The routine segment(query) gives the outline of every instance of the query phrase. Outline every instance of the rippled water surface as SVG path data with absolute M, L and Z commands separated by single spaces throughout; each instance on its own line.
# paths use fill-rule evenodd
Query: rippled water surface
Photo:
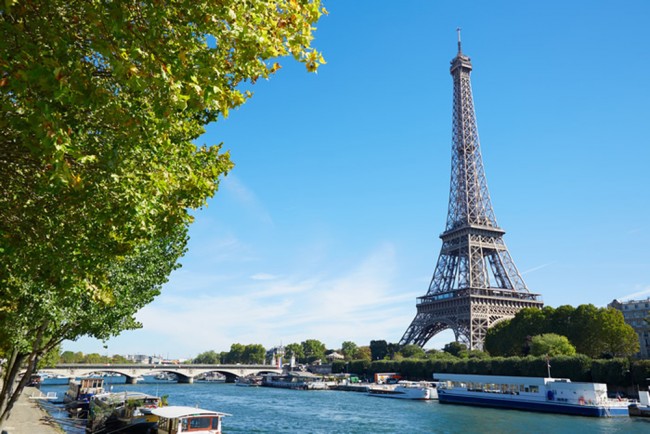
M 168 395 L 169 405 L 188 405 L 229 413 L 233 416 L 224 419 L 224 433 L 410 433 L 574 433 L 650 433 L 650 419 L 628 418 L 607 419 L 545 414 L 519 411 L 480 408 L 443 404 L 433 401 L 423 402 L 371 397 L 362 393 L 335 391 L 299 391 L 259 387 L 238 387 L 233 384 L 213 383 L 180 384 L 170 383 L 145 384 L 134 385 L 115 384 L 112 391 L 133 390 L 161 396 Z M 67 386 L 43 386 L 42 391 L 57 391 L 61 397 Z M 76 430 L 69 429 L 70 434 Z

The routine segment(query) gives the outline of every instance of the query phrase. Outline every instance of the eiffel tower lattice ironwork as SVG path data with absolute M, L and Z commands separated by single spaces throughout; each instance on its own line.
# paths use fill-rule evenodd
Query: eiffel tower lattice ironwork
M 454 332 L 456 340 L 466 344 L 469 349 L 482 349 L 488 328 L 502 320 L 511 318 L 522 308 L 543 306 L 540 295 L 531 293 L 514 263 L 503 240 L 504 231 L 497 225 L 488 190 L 481 154 L 470 80 L 471 65 L 470 58 L 461 52 L 460 30 L 458 36 L 458 54 L 451 62 L 450 72 L 453 78 L 453 130 L 451 179 L 448 212 L 445 230 L 440 237 L 443 243 L 433 277 L 426 295 L 418 298 L 416 315 L 400 341 L 400 345 L 415 344 L 423 347 L 434 335 L 449 328 Z

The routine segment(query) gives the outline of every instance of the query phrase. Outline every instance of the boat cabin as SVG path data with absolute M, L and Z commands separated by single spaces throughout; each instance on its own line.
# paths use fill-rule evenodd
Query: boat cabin
M 222 434 L 222 425 L 221 421 L 224 416 L 230 416 L 230 414 L 191 407 L 181 406 L 168 406 L 154 409 L 150 412 L 158 417 L 158 434 L 179 434 L 183 433 L 202 434 Z

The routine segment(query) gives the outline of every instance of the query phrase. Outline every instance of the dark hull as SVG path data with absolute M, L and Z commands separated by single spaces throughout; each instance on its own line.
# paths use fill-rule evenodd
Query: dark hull
M 580 405 L 560 404 L 548 402 L 539 402 L 519 400 L 514 400 L 492 399 L 483 397 L 462 395 L 462 396 L 439 392 L 439 403 L 447 403 L 478 406 L 549 413 L 586 416 L 595 417 L 607 417 L 628 416 L 627 409 L 623 407 L 609 408 L 593 406 Z

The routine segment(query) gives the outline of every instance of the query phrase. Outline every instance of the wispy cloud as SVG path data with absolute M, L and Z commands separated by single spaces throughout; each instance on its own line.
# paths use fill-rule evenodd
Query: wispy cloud
M 302 341 L 311 338 L 321 340 L 330 347 L 338 347 L 343 340 L 351 340 L 363 345 L 374 339 L 389 339 L 398 340 L 415 313 L 411 295 L 404 295 L 395 283 L 396 261 L 394 247 L 389 243 L 383 243 L 339 275 L 303 276 L 299 273 L 285 277 L 264 273 L 258 273 L 241 280 L 227 291 L 217 291 L 188 299 L 177 293 L 169 293 L 161 300 L 146 307 L 138 314 L 138 318 L 145 326 L 146 333 L 166 337 L 167 345 L 195 353 L 212 349 L 227 350 L 232 343 L 261 343 L 266 346 Z
M 623 301 L 637 299 L 650 296 L 650 286 L 646 287 L 639 291 L 619 297 L 616 298 L 620 301 Z
M 257 273 L 249 277 L 253 280 L 274 280 L 278 278 L 278 276 L 272 274 L 266 273 Z
M 250 189 L 236 176 L 231 174 L 222 180 L 220 188 L 223 192 L 231 195 L 237 203 L 238 203 L 259 221 L 264 224 L 273 225 L 273 220 L 270 213 L 266 209 L 255 193 Z
M 554 264 L 556 262 L 550 262 L 548 263 L 542 264 L 538 266 L 531 268 L 522 272 L 521 274 L 524 275 L 538 271 L 547 267 Z

